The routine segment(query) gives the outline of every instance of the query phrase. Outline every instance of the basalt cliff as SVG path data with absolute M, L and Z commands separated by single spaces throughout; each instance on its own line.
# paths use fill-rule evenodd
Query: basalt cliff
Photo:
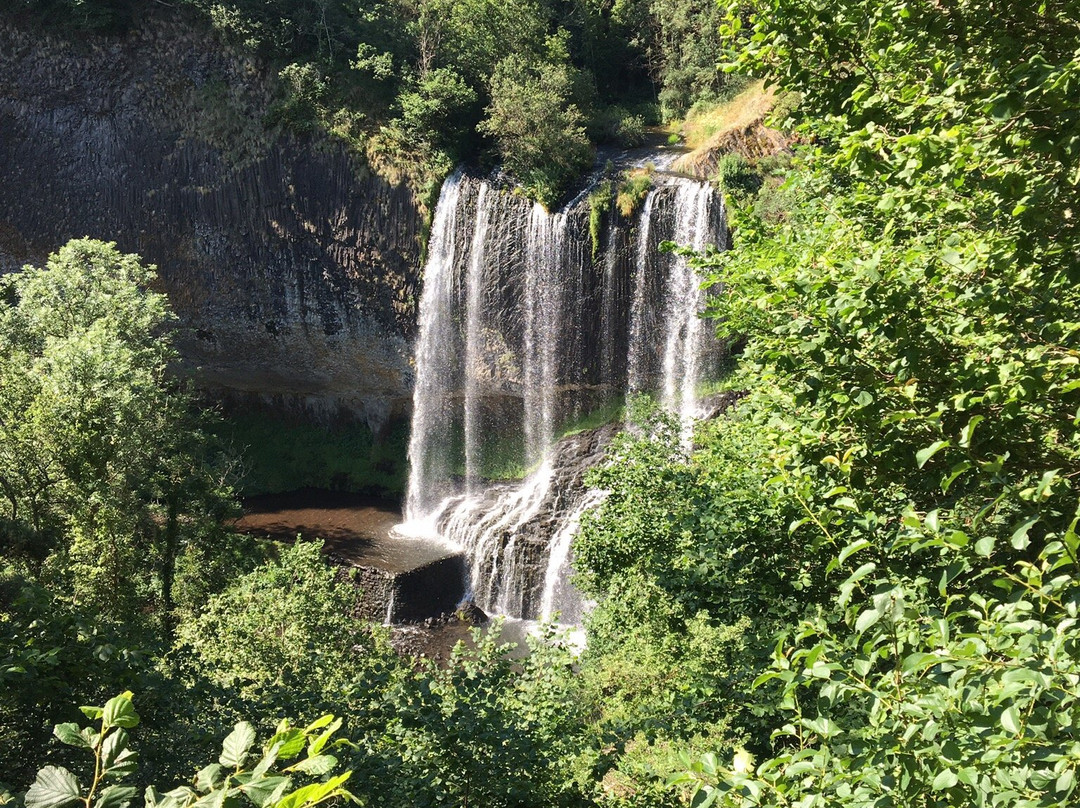
M 256 402 L 330 418 L 346 415 L 378 428 L 391 416 L 408 410 L 413 382 L 409 343 L 416 321 L 423 217 L 408 187 L 391 185 L 372 173 L 342 145 L 316 138 L 304 139 L 264 125 L 273 97 L 265 68 L 230 51 L 208 31 L 176 17 L 150 15 L 123 37 L 65 37 L 23 27 L 13 18 L 0 16 L 0 271 L 38 262 L 71 237 L 88 236 L 112 241 L 158 266 L 159 284 L 180 317 L 175 338 L 186 371 L 201 389 L 227 402 Z

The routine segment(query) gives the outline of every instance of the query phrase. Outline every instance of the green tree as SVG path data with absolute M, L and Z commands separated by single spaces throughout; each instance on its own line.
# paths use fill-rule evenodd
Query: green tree
M 464 138 L 473 130 L 478 114 L 478 94 L 453 68 L 443 67 L 430 70 L 419 77 L 412 89 L 403 90 L 398 98 L 403 126 L 413 139 L 431 141 L 432 145 L 452 149 L 459 149 Z
M 280 692 L 293 688 L 301 695 L 310 690 L 340 699 L 345 691 L 386 650 L 371 629 L 353 617 L 359 593 L 350 583 L 337 581 L 335 571 L 323 561 L 321 541 L 298 542 L 282 550 L 278 560 L 266 563 L 236 580 L 227 590 L 210 598 L 201 614 L 181 626 L 178 641 L 184 655 L 194 658 L 210 679 L 248 695 L 265 690 Z
M 509 3 L 492 0 L 422 0 L 419 6 L 417 39 L 420 45 L 420 76 L 425 79 L 428 70 L 440 67 L 453 69 L 475 91 L 482 91 L 499 63 L 511 56 L 542 53 L 549 26 L 549 13 L 544 4 L 529 0 L 519 0 Z
M 648 78 L 665 120 L 683 116 L 696 101 L 714 102 L 732 82 L 733 77 L 727 76 L 717 68 L 722 46 L 720 30 L 723 14 L 719 4 L 705 0 L 615 0 L 608 13 L 612 25 Z
M 570 102 L 574 80 L 570 68 L 563 64 L 534 61 L 524 56 L 514 55 L 499 63 L 491 80 L 491 103 L 487 110 L 487 118 L 479 125 L 481 131 L 495 138 L 505 169 L 520 182 L 528 194 L 546 206 L 552 206 L 591 162 L 592 150 L 584 130 L 585 118 L 577 106 Z
M 1069 3 L 1045 3 L 1007 10 L 991 0 L 942 5 L 931 2 L 832 3 L 826 11 L 783 0 L 765 0 L 733 8 L 727 33 L 740 38 L 736 61 L 804 94 L 811 114 L 799 201 L 789 217 L 770 222 L 740 214 L 736 244 L 713 273 L 728 291 L 714 300 L 724 331 L 748 336 L 744 381 L 755 388 L 745 406 L 767 416 L 765 438 L 775 446 L 771 496 L 798 507 L 791 534 L 828 563 L 835 600 L 808 610 L 781 643 L 768 680 L 785 688 L 777 750 L 758 765 L 703 759 L 692 770 L 698 800 L 727 805 L 1065 805 L 1075 803 L 1075 758 L 1059 752 L 1078 743 L 1071 649 L 1075 644 L 1077 487 L 1078 411 L 1077 337 L 1080 327 L 1076 218 L 1080 117 L 1073 89 L 1080 81 L 1077 20 Z
M 224 474 L 217 471 L 191 399 L 167 372 L 174 357 L 165 329 L 172 318 L 164 296 L 148 290 L 154 269 L 143 266 L 136 255 L 121 255 L 114 245 L 82 238 L 71 242 L 49 258 L 46 268 L 28 267 L 4 278 L 0 327 L 0 515 L 6 553 L 30 559 L 49 578 L 68 588 L 76 601 L 117 615 L 131 615 L 151 601 L 168 613 L 173 603 L 171 588 L 176 559 L 184 544 L 206 540 L 230 501 Z

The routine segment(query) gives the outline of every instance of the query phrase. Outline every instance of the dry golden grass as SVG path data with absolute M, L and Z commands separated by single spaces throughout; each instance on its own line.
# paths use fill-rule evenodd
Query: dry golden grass
M 775 101 L 775 88 L 765 88 L 762 80 L 754 82 L 730 101 L 705 111 L 696 113 L 692 111 L 683 124 L 682 132 L 685 143 L 692 150 L 700 147 L 712 140 L 731 132 L 744 129 L 763 120 L 773 108 Z
M 777 101 L 774 88 L 765 89 L 763 81 L 756 81 L 730 101 L 704 111 L 689 114 L 681 129 L 686 145 L 692 150 L 676 161 L 673 167 L 676 171 L 706 179 L 715 173 L 719 157 L 726 153 L 737 152 L 752 160 L 783 151 L 790 146 L 790 138 L 764 124 Z

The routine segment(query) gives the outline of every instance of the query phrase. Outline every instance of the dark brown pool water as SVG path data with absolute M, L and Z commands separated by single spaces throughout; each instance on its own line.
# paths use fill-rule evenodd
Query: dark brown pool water
M 434 539 L 394 535 L 393 528 L 402 521 L 401 511 L 382 500 L 358 495 L 314 489 L 305 489 L 288 493 L 256 496 L 244 499 L 244 515 L 234 523 L 237 531 L 272 539 L 292 541 L 299 534 L 305 539 L 323 539 L 328 553 L 350 564 L 375 567 L 393 573 L 405 572 L 455 554 L 455 549 Z

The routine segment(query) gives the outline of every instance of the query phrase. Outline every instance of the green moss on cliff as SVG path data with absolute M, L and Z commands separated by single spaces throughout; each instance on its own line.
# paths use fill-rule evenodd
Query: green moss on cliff
M 241 492 L 246 496 L 290 491 L 308 487 L 365 494 L 390 498 L 400 497 L 404 491 L 407 471 L 408 428 L 404 422 L 396 422 L 382 435 L 376 436 L 363 424 L 324 427 L 308 423 L 300 423 L 260 413 L 256 414 L 238 414 L 224 419 L 219 430 L 221 437 L 232 445 L 242 459 Z

